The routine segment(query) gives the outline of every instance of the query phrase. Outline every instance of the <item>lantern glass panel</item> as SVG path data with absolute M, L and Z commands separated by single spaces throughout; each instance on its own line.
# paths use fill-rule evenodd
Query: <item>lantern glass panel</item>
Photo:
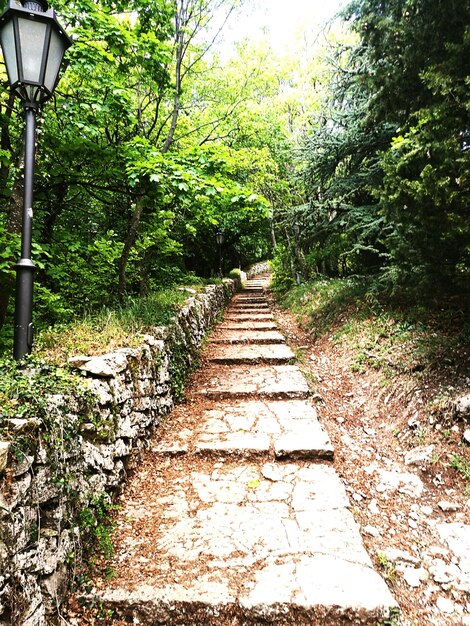
M 59 71 L 66 48 L 66 42 L 53 27 L 51 30 L 51 35 L 49 51 L 44 81 L 44 85 L 47 90 L 52 93 L 56 85 Z
M 5 64 L 7 69 L 8 76 L 10 84 L 14 84 L 18 79 L 18 72 L 16 50 L 14 32 L 14 25 L 12 19 L 8 22 L 6 22 L 1 30 L 1 42 Z
M 44 46 L 48 27 L 46 23 L 30 19 L 18 18 L 20 38 L 20 47 L 22 56 L 23 74 L 20 78 L 23 82 L 40 84 L 42 79 L 41 72 Z

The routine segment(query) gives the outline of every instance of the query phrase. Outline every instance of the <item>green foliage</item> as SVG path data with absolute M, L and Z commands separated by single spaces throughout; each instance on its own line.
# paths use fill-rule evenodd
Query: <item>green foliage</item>
M 390 582 L 394 582 L 396 579 L 396 569 L 394 563 L 389 561 L 385 554 L 378 552 L 376 555 L 379 564 L 383 572 L 386 579 Z M 384 626 L 388 626 L 388 624 L 393 624 L 393 621 L 389 622 L 388 619 L 384 624 Z M 397 615 L 394 616 L 397 617 Z
M 336 66 L 344 69 L 332 83 L 321 114 L 313 120 L 312 130 L 304 143 L 304 182 L 309 201 L 290 214 L 288 221 L 302 223 L 302 246 L 308 271 L 329 275 L 380 274 L 382 285 L 397 293 L 405 288 L 419 298 L 429 297 L 437 290 L 444 293 L 468 286 L 469 268 L 467 202 L 469 178 L 469 150 L 461 151 L 459 136 L 468 126 L 468 62 L 470 37 L 468 25 L 470 6 L 453 0 L 442 5 L 423 0 L 353 0 L 343 14 L 357 36 L 357 42 L 338 47 L 335 58 Z
M 26 455 L 34 455 L 39 452 L 39 446 L 44 452 L 51 478 L 52 488 L 61 500 L 65 525 L 79 525 L 81 532 L 81 551 L 87 552 L 97 541 L 103 555 L 108 558 L 113 551 L 109 533 L 108 516 L 112 507 L 108 495 L 79 494 L 79 478 L 76 460 L 81 458 L 82 424 L 90 422 L 99 423 L 99 412 L 95 412 L 96 398 L 87 388 L 86 381 L 65 369 L 48 363 L 38 358 L 29 357 L 20 362 L 6 359 L 0 359 L 0 431 L 2 439 L 10 441 L 12 452 L 20 463 Z M 3 542 L 9 542 L 8 527 L 2 537 Z M 81 555 L 72 553 L 68 556 L 71 562 Z M 37 534 L 37 528 L 33 523 L 28 532 Z M 26 425 L 17 429 L 18 419 L 24 420 Z
M 20 362 L 5 358 L 0 360 L 0 427 L 2 431 L 2 436 L 8 439 L 15 438 L 14 431 L 10 430 L 9 419 L 16 418 L 31 420 L 45 431 L 44 437 L 46 441 L 58 436 L 57 431 L 56 416 L 51 408 L 51 399 L 59 394 L 64 397 L 64 404 L 76 404 L 80 405 L 82 418 L 86 420 L 94 405 L 93 397 L 87 390 L 81 379 L 64 368 L 53 365 L 39 358 L 29 357 Z M 63 435 L 64 445 L 73 445 L 73 439 L 79 424 L 70 422 L 66 426 Z M 54 441 L 52 448 L 56 445 Z
M 421 376 L 423 372 L 438 369 L 443 359 L 450 357 L 460 363 L 463 372 L 465 368 L 465 347 L 468 342 L 468 324 L 465 310 L 451 302 L 444 303 L 440 300 L 433 309 L 414 305 L 412 300 L 394 300 L 377 291 L 377 284 L 374 280 L 340 279 L 316 280 L 291 289 L 282 296 L 281 303 L 295 313 L 301 325 L 316 337 L 321 337 L 328 333 L 336 343 L 347 343 L 356 354 L 351 368 L 356 371 L 363 371 L 369 368 L 379 369 L 386 376 L 399 373 Z
M 453 454 L 450 461 L 450 466 L 458 471 L 465 480 L 470 480 L 470 459 L 465 457 L 458 454 Z M 466 456 L 468 457 L 468 453 Z
M 273 273 L 273 278 L 271 284 L 273 291 L 277 293 L 283 293 L 290 289 L 294 285 L 294 280 L 290 256 L 286 247 L 281 244 L 280 243 L 275 250 L 274 256 L 271 262 Z
M 228 277 L 234 280 L 236 284 L 238 290 L 240 290 L 243 286 L 243 282 L 241 272 L 239 269 L 235 268 L 229 272 Z
M 120 303 L 87 314 L 80 318 L 76 317 L 72 322 L 44 328 L 38 335 L 35 348 L 50 360 L 59 363 L 66 361 L 68 357 L 78 354 L 94 354 L 108 352 L 114 348 L 141 344 L 141 334 L 152 331 L 156 327 L 169 324 L 188 294 L 182 289 L 171 287 L 154 292 L 145 297 L 126 296 Z M 192 283 L 191 287 L 198 289 L 198 285 Z
M 114 553 L 114 548 L 112 540 L 112 533 L 115 528 L 111 517 L 111 513 L 118 508 L 112 501 L 109 495 L 104 492 L 99 495 L 93 496 L 87 506 L 80 509 L 78 516 L 78 522 L 82 539 L 84 544 L 94 548 L 105 559 L 110 559 Z
M 216 102 L 211 91 L 202 89 L 201 80 L 207 66 L 203 56 L 204 26 L 209 23 L 216 5 L 219 13 L 230 12 L 233 2 L 190 0 L 184 5 L 163 0 L 118 2 L 79 0 L 73 4 L 58 0 L 54 6 L 75 43 L 67 53 L 68 65 L 53 100 L 45 106 L 38 125 L 40 131 L 35 180 L 34 259 L 38 266 L 35 312 L 39 313 L 37 325 L 68 322 L 77 314 L 116 303 L 127 295 L 137 297 L 180 281 L 191 272 L 208 278 L 215 273 L 219 263 L 214 233 L 220 228 L 227 236 L 223 248 L 223 267 L 251 262 L 267 252 L 269 204 L 263 196 L 264 172 L 274 178 L 277 165 L 262 144 L 237 140 L 248 132 L 234 118 L 234 101 L 245 110 L 260 93 L 249 73 L 238 81 L 243 85 L 243 97 L 233 88 L 222 89 Z M 22 125 L 5 114 L 0 120 L 5 134 L 1 144 L 12 148 L 3 151 L 4 186 L 0 210 L 0 278 L 12 278 L 12 266 L 17 256 L 18 235 L 7 233 L 13 212 L 12 197 L 20 197 L 19 158 Z M 11 287 L 0 291 L 0 327 Z M 6 105 L 7 93 L 2 91 L 0 106 Z M 12 323 L 10 310 L 6 332 L 9 336 Z
M 19 238 L 16 234 L 8 232 L 3 224 L 0 221 L 0 281 L 2 282 L 14 276 L 12 264 L 12 259 L 14 259 L 18 256 L 19 246 Z

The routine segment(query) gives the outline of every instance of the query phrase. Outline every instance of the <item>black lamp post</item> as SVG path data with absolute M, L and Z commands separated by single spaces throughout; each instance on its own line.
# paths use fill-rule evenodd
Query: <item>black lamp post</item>
M 58 81 L 59 73 L 65 51 L 71 45 L 71 41 L 57 20 L 53 9 L 49 9 L 46 0 L 21 0 L 21 4 L 14 0 L 9 0 L 8 7 L 0 17 L 0 40 L 11 90 L 22 100 L 25 114 L 24 197 L 21 248 L 21 257 L 15 266 L 16 276 L 15 326 L 14 339 L 14 358 L 18 359 L 31 352 L 33 339 L 32 307 L 34 270 L 35 266 L 31 259 L 33 185 L 35 152 L 36 114 L 43 103 L 51 97 Z
M 222 245 L 224 242 L 224 236 L 220 229 L 216 232 L 216 241 L 218 246 L 219 252 L 219 276 L 222 277 L 222 249 Z

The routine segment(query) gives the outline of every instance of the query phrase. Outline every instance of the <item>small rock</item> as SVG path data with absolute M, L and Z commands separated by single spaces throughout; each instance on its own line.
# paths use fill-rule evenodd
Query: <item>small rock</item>
M 447 557 L 449 554 L 449 550 L 446 549 L 440 546 L 430 546 L 427 551 L 430 556 L 434 557 L 438 556 Z
M 356 502 L 361 502 L 364 498 L 363 494 L 359 493 L 354 493 L 353 492 L 352 497 Z
M 431 459 L 434 449 L 434 445 L 430 445 L 428 446 L 420 446 L 408 451 L 404 455 L 404 461 L 405 465 L 418 465 L 429 463 Z
M 373 436 L 377 434 L 377 431 L 373 428 L 368 427 L 364 427 L 364 432 L 368 435 Z
M 426 579 L 427 574 L 423 568 L 415 569 L 417 568 L 406 567 L 402 573 L 403 577 L 409 586 L 413 588 L 417 588 L 421 584 L 422 580 Z
M 378 502 L 377 499 L 373 498 L 368 505 L 368 510 L 373 514 L 378 514 L 379 512 Z
M 29 471 L 32 466 L 34 461 L 34 456 L 25 455 L 20 459 L 16 460 L 13 465 L 13 476 L 16 477 L 22 476 Z
M 457 503 L 452 502 L 448 501 L 441 501 L 437 504 L 441 510 L 445 512 L 455 512 L 461 510 L 461 506 Z
M 343 424 L 345 421 L 346 420 L 342 417 L 337 417 L 336 420 L 339 424 Z
M 400 493 L 414 497 L 418 498 L 421 497 L 424 488 L 424 484 L 418 476 L 414 475 L 405 475 L 404 473 L 403 483 L 398 490 Z
M 4 470 L 6 468 L 8 461 L 8 455 L 11 444 L 10 442 L 6 441 L 0 441 L 0 472 Z
M 455 606 L 453 601 L 449 599 L 442 596 L 439 596 L 436 601 L 436 606 L 441 612 L 449 614 L 453 613 L 455 610 Z
M 22 432 L 28 430 L 34 430 L 39 424 L 39 420 L 33 418 L 27 419 L 13 418 L 8 419 L 8 428 L 15 432 Z
M 419 528 L 417 523 L 414 519 L 410 518 L 408 520 L 408 524 L 410 528 L 415 529 Z
M 375 527 L 370 525 L 367 525 L 363 527 L 363 532 L 368 535 L 373 537 L 377 537 L 381 534 L 379 529 Z
M 462 616 L 462 621 L 461 619 L 462 625 L 463 626 L 470 626 L 470 614 L 469 614 Z
M 470 444 L 470 429 L 468 428 L 464 430 L 463 436 L 463 440 L 466 442 L 464 443 Z
M 387 559 L 397 564 L 401 563 L 410 564 L 416 565 L 416 566 L 420 564 L 420 559 L 403 550 L 391 547 L 384 550 L 383 552 Z M 410 569 L 415 569 L 414 567 Z
M 446 584 L 452 580 L 453 574 L 450 567 L 442 559 L 436 558 L 432 563 L 429 568 L 429 570 L 435 582 L 441 584 Z
M 428 516 L 432 515 L 433 511 L 433 508 L 430 506 L 426 506 L 426 505 L 421 507 L 421 511 L 424 515 Z
M 455 401 L 455 413 L 457 418 L 462 418 L 470 416 L 470 394 L 465 394 L 467 395 L 462 396 Z
M 409 473 L 403 473 L 396 471 L 379 470 L 380 482 L 376 485 L 376 489 L 379 493 L 382 492 L 393 491 L 397 490 L 401 493 L 417 498 L 421 497 L 424 487 L 424 485 L 420 478 L 415 474 Z

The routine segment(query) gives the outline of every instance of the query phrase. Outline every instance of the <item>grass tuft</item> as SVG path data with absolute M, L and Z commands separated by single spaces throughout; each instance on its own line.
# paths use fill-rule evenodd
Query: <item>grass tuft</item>
M 199 285 L 180 289 L 170 288 L 156 292 L 146 297 L 128 297 L 113 308 L 103 307 L 100 311 L 85 315 L 69 324 L 51 326 L 39 332 L 35 342 L 34 351 L 53 363 L 64 363 L 70 356 L 79 354 L 96 355 L 105 353 L 121 347 L 135 347 L 139 345 L 143 334 L 150 332 L 157 327 L 169 324 L 185 300 L 196 290 L 202 289 Z

